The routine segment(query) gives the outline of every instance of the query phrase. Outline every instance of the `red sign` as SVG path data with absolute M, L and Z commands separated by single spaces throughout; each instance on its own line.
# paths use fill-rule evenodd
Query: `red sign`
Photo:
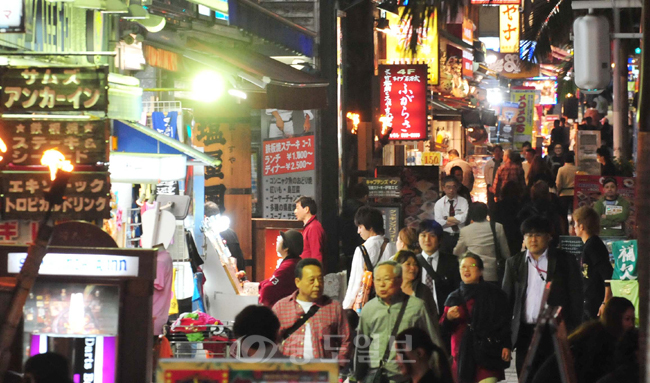
M 386 119 L 392 131 L 388 139 L 395 140 L 419 140 L 427 138 L 427 128 L 428 124 L 427 117 L 427 65 L 379 65 L 379 72 L 381 87 L 381 113 Z
M 476 4 L 495 5 L 520 5 L 521 1 L 519 0 L 471 0 L 471 4 Z
M 290 173 L 307 171 L 315 169 L 314 148 L 314 136 L 302 136 L 269 141 L 265 141 L 263 151 L 263 175 L 265 176 Z

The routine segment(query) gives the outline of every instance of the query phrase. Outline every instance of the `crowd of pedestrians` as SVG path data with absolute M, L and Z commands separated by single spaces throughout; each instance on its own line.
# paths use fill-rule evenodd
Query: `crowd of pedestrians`
M 425 382 L 492 383 L 504 379 L 504 371 L 513 363 L 521 375 L 544 303 L 561 308 L 561 319 L 570 334 L 569 341 L 579 382 L 612 382 L 631 362 L 617 356 L 634 351 L 634 306 L 626 299 L 613 297 L 608 281 L 613 277 L 608 251 L 600 237 L 624 234 L 630 203 L 618 194 L 616 178 L 604 177 L 602 198 L 593 205 L 572 211 L 576 173 L 575 156 L 564 144 L 565 131 L 557 131 L 550 155 L 543 158 L 526 142 L 521 152 L 494 146 L 494 157 L 483 169 L 488 187 L 488 203 L 472 202 L 471 191 L 475 180 L 456 151 L 450 151 L 450 160 L 441 178 L 441 197 L 434 206 L 433 219 L 423 219 L 417 227 L 402 228 L 394 244 L 386 237 L 382 212 L 367 205 L 368 187 L 355 185 L 351 198 L 344 203 L 340 227 L 348 283 L 341 303 L 324 295 L 324 271 L 318 255 L 327 240 L 315 217 L 316 205 L 307 196 L 297 201 L 296 215 L 309 230 L 284 232 L 278 237 L 277 250 L 283 259 L 272 278 L 261 283 L 260 303 L 269 308 L 245 309 L 239 316 L 265 318 L 266 326 L 238 328 L 241 357 L 279 357 L 307 360 L 317 358 L 337 358 L 343 374 L 353 382 Z M 557 363 L 551 336 L 543 335 L 527 365 L 529 382 L 556 381 Z M 560 236 L 572 234 L 585 244 L 579 259 L 559 249 Z M 246 348 L 246 338 L 256 335 L 274 340 L 274 351 Z M 603 171 L 610 171 L 605 153 Z M 311 247 L 306 257 L 304 247 Z M 545 296 L 548 281 L 551 287 Z

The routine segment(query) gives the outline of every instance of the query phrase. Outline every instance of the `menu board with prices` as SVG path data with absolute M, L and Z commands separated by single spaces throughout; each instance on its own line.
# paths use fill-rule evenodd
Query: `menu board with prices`
M 99 162 L 108 162 L 109 154 L 108 142 L 109 129 L 108 120 L 85 121 L 71 120 L 64 121 L 21 119 L 17 120 L 1 120 L 0 125 L 3 137 L 10 138 L 9 147 L 11 154 L 11 162 L 15 165 L 41 165 L 40 161 L 45 150 L 55 149 L 63 154 L 66 158 L 74 164 L 85 165 L 93 165 Z
M 272 219 L 295 219 L 294 211 L 296 207 L 295 200 L 301 196 L 313 196 L 315 192 L 313 172 L 300 172 L 287 175 L 268 176 L 263 178 L 264 212 L 264 217 Z
M 108 172 L 73 172 L 68 182 L 63 203 L 53 207 L 53 218 L 58 219 L 75 219 L 91 221 L 98 219 L 110 218 L 110 181 Z M 4 220 L 21 219 L 37 220 L 43 217 L 50 208 L 49 202 L 44 198 L 44 194 L 49 191 L 52 184 L 49 172 L 34 172 L 4 171 L 2 179 L 2 216 Z
M 85 67 L 54 67 L 50 68 L 32 67 L 6 67 L 0 69 L 0 112 L 17 113 L 31 111 L 46 111 L 50 112 L 73 111 L 102 111 L 106 112 L 108 104 L 108 67 L 89 68 Z
M 262 167 L 264 176 L 313 170 L 315 166 L 314 145 L 314 136 L 301 136 L 284 139 L 269 141 L 265 141 L 263 145 L 263 158 Z
M 368 187 L 369 191 L 369 198 L 400 198 L 401 194 L 400 190 L 401 188 L 400 177 L 382 177 L 380 178 L 366 179 L 365 182 Z

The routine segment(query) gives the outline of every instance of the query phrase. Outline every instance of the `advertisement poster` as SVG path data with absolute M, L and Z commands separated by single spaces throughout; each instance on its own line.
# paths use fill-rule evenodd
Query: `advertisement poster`
M 427 114 L 427 65 L 379 65 L 380 94 L 380 112 L 387 120 L 389 126 L 393 128 L 388 139 L 395 140 L 420 140 L 426 138 L 428 125 Z
M 584 206 L 593 207 L 594 203 L 600 199 L 602 195 L 602 183 L 605 177 L 588 175 L 576 175 L 575 179 L 574 200 L 574 209 Z M 631 177 L 614 177 L 617 182 L 617 188 L 618 194 L 626 199 L 630 204 L 630 213 L 629 217 L 625 223 L 625 228 L 627 236 L 633 238 L 637 237 L 634 229 L 636 225 L 636 214 L 635 200 L 636 190 L 635 186 L 636 182 L 635 178 Z M 617 208 L 617 206 L 612 206 L 612 208 Z
M 159 362 L 156 383 L 192 383 L 196 382 L 207 383 L 281 383 L 298 382 L 321 383 L 338 383 L 338 367 L 336 362 L 325 362 L 315 361 L 307 363 L 294 363 L 289 360 L 275 359 L 267 360 L 260 363 L 244 362 L 233 360 L 222 361 L 208 360 L 184 360 L 164 359 Z
M 369 192 L 369 198 L 401 198 L 400 188 L 401 190 L 400 179 L 396 177 L 381 177 L 379 178 L 366 179 L 364 183 L 368 186 Z
M 516 149 L 520 149 L 523 142 L 527 141 L 531 141 L 534 124 L 535 102 L 536 93 L 537 91 L 533 89 L 519 89 L 513 88 L 511 91 L 511 102 L 518 104 L 517 114 L 513 118 L 512 124 L 513 128 L 513 142 Z
M 498 125 L 496 129 L 496 143 L 501 144 L 506 144 L 506 147 L 511 147 L 513 144 L 514 130 L 513 132 L 516 117 L 519 111 L 519 106 L 515 103 L 504 103 L 501 107 L 501 112 L 499 118 Z

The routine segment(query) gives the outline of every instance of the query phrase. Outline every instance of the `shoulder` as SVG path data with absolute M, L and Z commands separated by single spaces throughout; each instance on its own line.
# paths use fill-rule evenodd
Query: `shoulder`
M 445 264 L 453 266 L 457 268 L 458 266 L 458 258 L 455 256 L 451 254 L 440 252 L 439 257 L 439 261 L 440 259 L 439 265 L 443 265 Z
M 467 199 L 461 196 L 457 196 L 457 197 L 459 201 L 460 202 L 464 202 L 467 206 L 468 202 Z
M 275 312 L 280 312 L 285 310 L 292 306 L 293 302 L 293 294 L 283 298 L 278 301 L 273 305 L 272 310 Z
M 418 310 L 420 309 L 425 310 L 426 306 L 424 300 L 416 296 L 409 296 L 408 302 L 407 303 L 407 307 L 411 309 Z
M 526 252 L 521 252 L 511 257 L 506 260 L 506 264 L 513 265 L 521 263 L 525 259 L 526 255 Z

